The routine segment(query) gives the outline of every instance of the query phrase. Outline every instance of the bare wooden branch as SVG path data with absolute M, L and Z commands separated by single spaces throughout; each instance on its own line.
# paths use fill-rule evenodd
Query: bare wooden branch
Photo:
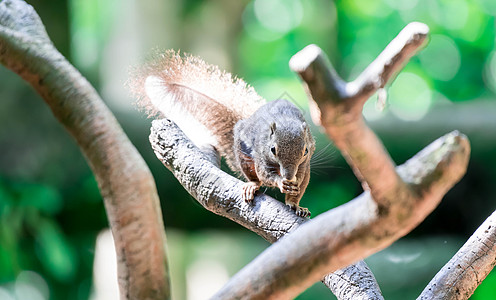
M 175 124 L 167 119 L 153 121 L 150 136 L 150 142 L 159 160 L 166 166 L 193 197 L 208 210 L 232 220 L 260 235 L 272 244 L 285 235 L 293 231 L 307 220 L 303 218 L 296 216 L 292 210 L 281 202 L 261 193 L 257 194 L 251 205 L 241 199 L 241 186 L 243 182 L 220 170 L 215 163 L 216 157 L 208 157 L 196 147 L 191 142 Z M 379 288 L 371 271 L 364 262 L 359 262 L 324 278 L 323 282 L 341 299 L 382 299 Z M 355 298 L 344 297 L 347 295 Z
M 397 170 L 405 180 L 426 197 L 425 201 L 419 200 L 408 214 L 387 216 L 391 211 L 398 212 L 397 208 L 379 213 L 375 204 L 368 193 L 343 206 L 324 214 L 328 216 L 315 227 L 319 237 L 325 227 L 329 230 L 327 240 L 321 240 L 313 233 L 298 237 L 303 242 L 297 242 L 293 238 L 291 244 L 297 244 L 306 249 L 320 240 L 319 246 L 312 251 L 317 255 L 332 245 L 330 239 L 335 247 L 342 247 L 335 252 L 334 263 L 344 263 L 340 268 L 354 261 L 346 263 L 342 260 L 353 254 L 358 248 L 368 255 L 379 249 L 367 249 L 375 244 L 386 242 L 383 248 L 400 236 L 394 237 L 394 230 L 403 230 L 404 226 L 401 222 L 396 224 L 397 219 L 405 223 L 415 222 L 428 214 L 426 207 L 436 207 L 423 202 L 438 202 L 446 190 L 459 179 L 464 172 L 469 150 L 468 141 L 460 133 L 455 132 L 441 138 L 402 166 Z M 241 200 L 240 189 L 242 182 L 222 172 L 194 146 L 190 143 L 181 131 L 171 122 L 167 120 L 153 121 L 150 141 L 157 156 L 173 173 L 188 191 L 205 207 L 211 211 L 235 221 L 273 242 L 288 232 L 294 231 L 305 220 L 294 215 L 284 204 L 262 194 L 256 196 L 252 205 L 248 204 Z M 288 282 L 300 282 L 304 276 L 299 272 L 308 268 L 298 265 L 295 269 L 297 280 Z M 352 241 L 351 231 L 356 239 L 366 239 L 348 246 L 343 243 Z M 295 258 L 280 260 L 285 265 Z M 393 219 L 395 224 L 387 224 L 387 219 Z M 311 256 L 301 260 L 306 263 Z M 314 223 L 320 216 L 308 223 Z M 250 279 L 242 277 L 241 282 Z M 232 289 L 224 295 L 231 295 Z M 280 258 L 279 253 L 276 258 Z
M 5 0 L 0 2 L 0 62 L 18 74 L 33 86 L 51 108 L 54 115 L 66 128 L 77 141 L 96 177 L 102 195 L 113 234 L 117 250 L 120 291 L 122 299 L 168 299 L 170 296 L 167 263 L 165 252 L 165 233 L 157 194 L 154 181 L 148 168 L 115 119 L 92 86 L 88 82 L 55 48 L 49 38 L 39 17 L 31 6 L 20 0 Z
M 468 162 L 469 148 L 468 139 L 457 132 L 452 132 L 438 139 L 404 164 L 398 168 L 398 172 L 411 189 L 416 191 L 419 197 L 411 198 L 400 194 L 388 209 L 382 209 L 368 192 L 345 204 L 318 216 L 305 224 L 270 247 L 239 272 L 215 295 L 215 299 L 243 299 L 249 295 L 250 299 L 288 299 L 294 297 L 328 272 L 336 270 L 366 257 L 371 254 L 384 248 L 416 226 L 439 202 L 446 191 L 462 177 Z
M 438 273 L 427 286 L 418 298 L 423 300 L 432 299 L 468 299 L 493 268 L 496 264 L 496 212 L 493 212 L 479 228 L 474 233 L 453 257 Z
M 429 30 L 428 26 L 422 23 L 416 22 L 412 22 L 405 27 L 388 45 L 379 55 L 360 75 L 356 80 L 346 84 L 346 97 L 362 103 L 368 100 L 377 89 L 385 87 L 388 82 L 392 80 L 408 61 L 413 56 L 425 45 Z
M 425 42 L 429 28 L 423 23 L 410 23 L 398 35 L 355 81 L 345 84 L 337 75 L 325 54 L 315 45 L 308 46 L 293 56 L 290 62 L 291 69 L 299 74 L 305 83 L 309 95 L 312 117 L 315 123 L 321 124 L 330 138 L 341 151 L 366 190 L 370 188 L 372 193 L 377 200 L 386 198 L 384 194 L 389 190 L 397 188 L 402 184 L 396 174 L 393 163 L 380 141 L 368 127 L 363 120 L 362 111 L 365 101 L 379 88 L 384 87 L 387 82 Z
M 364 194 L 351 202 L 316 217 L 268 249 L 231 279 L 216 296 L 221 299 L 247 297 L 259 299 L 291 298 L 310 285 L 322 275 L 359 260 L 385 247 L 417 226 L 437 205 L 447 190 L 460 179 L 466 169 L 470 148 L 467 138 L 457 132 L 453 132 L 437 140 L 402 166 L 397 169 L 380 141 L 364 122 L 362 115 L 363 104 L 374 91 L 384 86 L 387 82 L 422 45 L 429 29 L 423 24 L 412 22 L 386 48 L 372 64 L 354 82 L 346 83 L 339 78 L 326 57 L 317 46 L 311 45 L 301 51 L 291 59 L 290 66 L 305 81 L 311 104 L 312 118 L 323 126 L 326 132 L 343 154 L 366 190 Z
M 338 299 L 346 299 L 361 300 L 370 299 L 379 300 L 384 299 L 374 276 L 364 261 L 362 260 L 359 262 L 329 274 L 324 277 L 324 282 L 331 290 Z
M 415 54 L 425 42 L 428 32 L 428 27 L 424 24 L 415 22 L 407 25 L 376 59 L 362 73 L 355 81 L 348 83 L 343 83 L 340 78 L 334 79 L 337 75 L 325 54 L 315 45 L 309 45 L 291 58 L 290 67 L 299 74 L 305 83 L 312 109 L 312 116 L 325 130 L 327 134 L 335 143 L 362 184 L 364 190 L 369 190 L 380 209 L 388 209 L 392 202 L 417 197 L 414 192 L 398 175 L 395 169 L 395 165 L 379 139 L 365 123 L 362 113 L 364 103 L 378 88 L 382 88 L 399 70 L 411 56 Z M 337 88 L 333 86 L 339 81 L 339 93 L 334 92 Z

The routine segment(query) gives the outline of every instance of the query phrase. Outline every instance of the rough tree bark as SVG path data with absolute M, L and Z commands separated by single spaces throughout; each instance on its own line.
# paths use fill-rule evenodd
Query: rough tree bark
M 468 299 L 474 292 L 477 287 L 487 276 L 496 264 L 496 212 L 493 212 L 460 249 L 454 256 L 439 272 L 430 282 L 418 298 L 419 300 L 438 299 Z
M 365 101 L 379 88 L 383 88 L 389 80 L 423 44 L 428 32 L 427 26 L 420 23 L 411 23 L 394 39 L 378 57 L 355 81 L 348 83 L 341 80 L 320 49 L 312 44 L 291 58 L 290 66 L 305 82 L 310 97 L 312 117 L 317 123 L 321 124 L 351 166 L 366 191 L 362 196 L 342 206 L 321 215 L 304 225 L 268 249 L 231 279 L 216 296 L 221 299 L 246 297 L 262 299 L 282 297 L 287 298 L 293 297 L 329 271 L 334 271 L 384 248 L 419 224 L 437 205 L 445 193 L 459 180 L 466 170 L 470 149 L 468 141 L 464 136 L 454 132 L 439 139 L 397 170 L 382 144 L 364 122 L 362 112 Z
M 386 247 L 413 228 L 428 215 L 439 202 L 444 194 L 463 175 L 468 160 L 469 146 L 465 137 L 455 131 L 437 140 L 397 169 L 398 173 L 415 196 L 406 195 L 406 191 L 400 191 L 385 210 L 379 204 L 368 191 L 348 203 L 320 215 L 305 224 L 270 247 L 233 277 L 216 295 L 216 299 L 248 298 L 253 299 L 291 299 L 326 274 L 364 258 Z
M 205 153 L 196 148 L 176 125 L 171 121 L 164 119 L 152 122 L 150 142 L 159 160 L 169 169 L 188 192 L 203 206 L 208 210 L 232 220 L 253 231 L 272 243 L 289 233 L 308 220 L 295 215 L 291 209 L 282 203 L 264 194 L 257 194 L 251 205 L 242 200 L 240 192 L 243 182 L 220 170 L 215 162 L 218 160 L 214 157 L 206 157 Z M 365 262 L 359 262 L 327 276 L 323 281 L 339 299 L 383 299 L 375 278 Z
M 320 50 L 314 46 L 307 48 L 293 58 L 291 65 L 308 84 L 308 89 L 313 97 L 313 115 L 332 137 L 350 164 L 368 192 L 347 204 L 323 214 L 294 230 L 301 221 L 287 221 L 289 210 L 279 203 L 264 195 L 257 196 L 252 206 L 240 200 L 241 182 L 227 175 L 210 163 L 211 159 L 199 157 L 200 153 L 185 138 L 172 123 L 166 120 L 153 122 L 150 140 L 156 154 L 194 197 L 208 209 L 234 220 L 270 240 L 287 232 L 292 232 L 271 247 L 239 273 L 214 297 L 222 299 L 241 298 L 260 299 L 293 297 L 327 273 L 349 265 L 385 247 L 411 230 L 431 212 L 439 202 L 446 191 L 461 178 L 465 171 L 470 149 L 467 139 L 456 131 L 439 139 L 402 166 L 397 171 L 389 156 L 378 139 L 363 121 L 361 112 L 364 102 L 378 88 L 383 87 L 394 74 L 423 43 L 428 29 L 424 24 L 414 23 L 406 27 L 399 35 L 356 81 L 348 84 L 344 83 L 330 66 Z
M 240 188 L 243 182 L 219 170 L 207 157 L 188 140 L 175 124 L 167 120 L 159 120 L 153 122 L 150 140 L 157 156 L 173 173 L 188 191 L 207 209 L 237 222 L 259 234 L 268 240 L 273 241 L 288 232 L 294 232 L 286 237 L 293 239 L 278 248 L 290 247 L 296 254 L 303 249 L 310 248 L 308 256 L 297 258 L 292 256 L 292 251 L 288 250 L 290 259 L 279 254 L 271 257 L 289 268 L 295 260 L 303 264 L 291 269 L 295 278 L 287 283 L 299 284 L 305 271 L 309 267 L 304 265 L 313 255 L 315 259 L 324 259 L 319 255 L 331 244 L 343 248 L 338 254 L 338 263 L 352 254 L 348 249 L 358 247 L 353 245 L 344 245 L 356 235 L 365 240 L 354 243 L 363 248 L 371 247 L 381 236 L 372 236 L 375 232 L 366 227 L 367 219 L 372 219 L 377 212 L 376 205 L 368 193 L 344 205 L 315 218 L 300 227 L 313 224 L 312 229 L 294 237 L 301 229 L 295 230 L 304 220 L 296 216 L 282 203 L 263 194 L 257 195 L 252 206 L 241 200 Z M 421 193 L 442 193 L 462 175 L 467 162 L 468 146 L 466 139 L 456 131 L 439 139 L 403 165 L 398 167 L 398 171 L 405 180 Z M 392 238 L 391 226 L 382 226 L 386 221 L 376 220 L 377 225 L 388 238 Z M 250 273 L 262 281 L 268 280 L 266 268 Z M 257 294 L 252 284 L 244 296 L 256 299 L 266 297 Z M 417 218 L 419 213 L 427 214 L 422 207 L 417 207 L 410 213 Z M 236 285 L 254 277 L 240 275 Z M 322 232 L 328 230 L 333 233 L 325 239 L 320 238 Z M 230 291 L 225 294 L 226 298 L 239 296 Z M 364 228 L 354 227 L 353 223 L 363 223 Z M 310 245 L 320 241 L 317 251 Z M 349 295 L 340 297 L 340 299 L 351 299 Z M 440 194 L 437 199 L 428 199 L 432 201 L 439 201 Z M 372 250 L 363 250 L 371 254 Z M 392 216 L 393 220 L 399 216 Z M 283 295 L 289 297 L 295 296 Z
M 92 86 L 56 49 L 50 40 L 39 17 L 31 6 L 20 0 L 5 0 L 0 2 L 0 62 L 30 83 L 50 107 L 54 115 L 65 127 L 76 140 L 95 175 L 102 195 L 117 249 L 119 282 L 122 299 L 168 299 L 170 296 L 167 263 L 165 252 L 165 233 L 155 183 L 148 168 L 115 119 Z

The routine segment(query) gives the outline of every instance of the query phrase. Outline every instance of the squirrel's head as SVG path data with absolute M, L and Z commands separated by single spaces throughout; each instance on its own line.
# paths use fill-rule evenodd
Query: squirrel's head
M 278 172 L 280 176 L 288 180 L 294 180 L 299 167 L 309 161 L 315 149 L 315 142 L 306 123 L 307 122 L 273 122 L 270 124 L 269 133 L 269 143 L 264 147 L 266 147 L 265 151 L 270 158 L 270 160 L 278 164 Z

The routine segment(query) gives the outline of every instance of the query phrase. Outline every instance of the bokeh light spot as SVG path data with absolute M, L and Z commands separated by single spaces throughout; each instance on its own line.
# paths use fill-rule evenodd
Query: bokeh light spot
M 403 120 L 410 121 L 420 120 L 429 110 L 432 98 L 432 93 L 427 83 L 419 76 L 413 73 L 407 72 L 402 72 L 396 79 L 389 90 L 389 101 L 390 105 L 389 108 L 392 113 Z
M 385 0 L 383 1 L 391 7 L 392 8 L 401 11 L 406 10 L 410 10 L 416 7 L 419 1 L 420 0 Z
M 458 36 L 466 41 L 472 42 L 476 42 L 482 35 L 484 31 L 484 25 L 487 21 L 488 16 L 482 12 L 481 8 L 472 3 L 468 3 L 468 20 L 463 28 L 458 31 Z
M 427 47 L 419 54 L 420 61 L 423 68 L 429 75 L 438 80 L 447 81 L 451 80 L 458 73 L 461 63 L 461 56 L 458 47 L 452 39 L 444 35 L 435 34 L 437 35 L 432 35 L 431 40 Z
M 259 22 L 266 28 L 275 32 L 286 33 L 300 24 L 303 17 L 303 8 L 300 0 L 254 0 L 254 9 L 255 15 Z
M 430 9 L 429 11 L 434 20 L 440 25 L 448 29 L 462 29 L 466 24 L 468 20 L 469 12 L 468 4 L 463 0 L 439 0 L 437 1 L 429 1 Z
M 306 1 L 302 2 L 303 10 L 304 13 L 301 26 L 303 26 L 313 31 L 324 31 L 329 34 L 331 29 L 335 27 L 338 19 L 337 16 L 337 10 L 336 5 L 334 1 L 318 0 L 312 1 Z
M 49 297 L 49 289 L 47 284 L 45 280 L 38 274 L 34 272 L 30 271 L 22 271 L 18 276 L 15 283 L 15 292 L 17 299 L 43 300 L 48 299 Z
M 5 300 L 15 300 L 15 299 L 9 292 L 6 288 L 0 287 L 0 299 Z
M 486 86 L 494 92 L 496 93 L 496 51 L 493 51 L 488 57 L 488 58 L 485 65 L 484 72 L 484 76 L 483 76 Z
M 496 1 L 492 0 L 477 0 L 477 1 L 484 10 L 487 13 L 496 16 Z
M 263 26 L 256 17 L 254 11 L 254 6 L 252 1 L 246 7 L 243 13 L 242 18 L 244 28 L 250 37 L 251 39 L 266 42 L 272 41 L 280 39 L 284 36 L 284 33 L 272 31 Z

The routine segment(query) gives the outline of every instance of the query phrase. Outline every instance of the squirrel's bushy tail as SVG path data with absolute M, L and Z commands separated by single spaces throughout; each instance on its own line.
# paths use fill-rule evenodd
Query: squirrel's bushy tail
M 185 54 L 181 55 L 172 50 L 168 50 L 157 59 L 140 70 L 134 76 L 130 86 L 133 93 L 138 96 L 138 105 L 145 110 L 151 116 L 156 115 L 160 112 L 176 123 L 197 146 L 208 144 L 213 145 L 227 160 L 229 164 L 234 161 L 232 152 L 233 138 L 233 128 L 237 121 L 247 118 L 266 102 L 257 94 L 254 89 L 239 78 L 235 78 L 229 73 L 221 71 L 218 67 L 208 64 L 198 57 Z

